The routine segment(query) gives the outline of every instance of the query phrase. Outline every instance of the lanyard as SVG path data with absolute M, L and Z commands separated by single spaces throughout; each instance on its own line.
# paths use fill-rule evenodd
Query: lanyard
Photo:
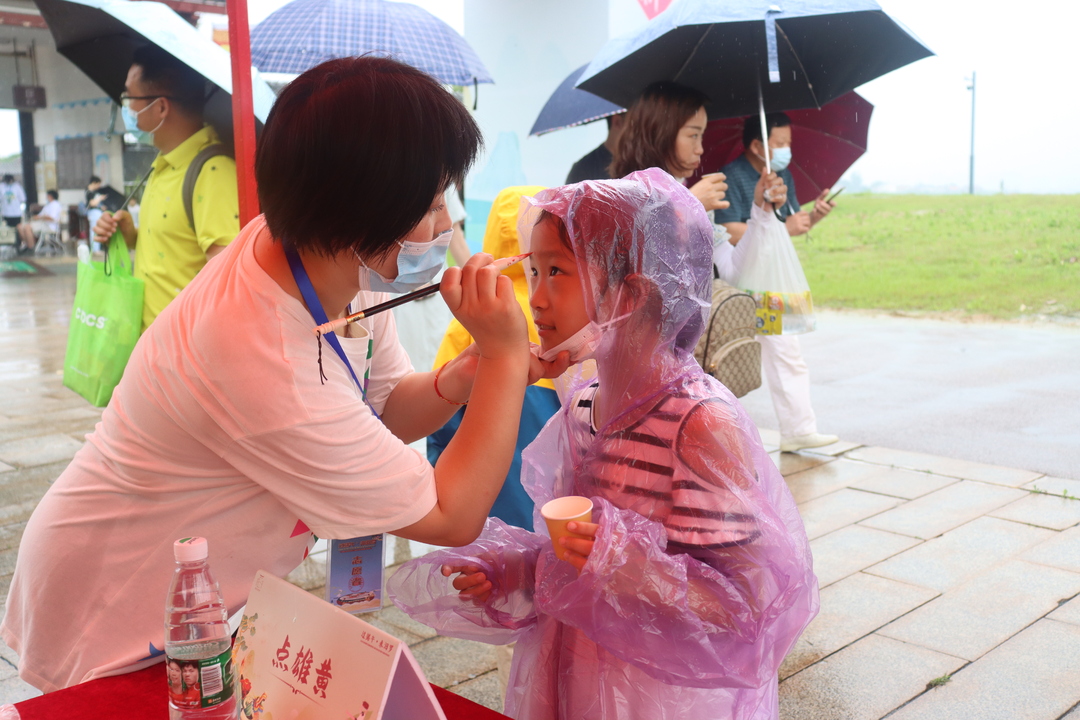
M 285 245 L 284 251 L 294 278 L 303 298 L 304 302 L 316 323 L 320 325 L 329 322 L 307 273 L 299 256 L 292 247 Z M 365 402 L 377 419 L 382 420 L 367 398 L 365 385 L 361 383 L 340 343 L 336 333 L 331 332 L 319 337 L 324 338 L 342 360 L 349 371 Z
M 355 538 L 348 541 L 332 540 L 328 560 L 330 577 L 348 589 L 331 596 L 332 589 L 328 587 L 327 599 L 340 602 L 344 596 L 365 601 L 352 612 L 381 609 L 382 605 L 382 589 L 383 567 L 382 559 L 383 533 Z M 285 245 L 284 251 L 294 278 L 309 311 L 317 324 L 325 324 L 328 320 L 301 260 L 295 249 Z M 354 557 L 338 551 L 337 543 L 351 542 L 354 546 L 362 548 L 378 548 L 373 554 L 376 559 L 373 563 L 369 556 L 368 577 L 366 583 L 363 575 L 355 575 L 352 564 Z M 375 417 L 381 422 L 381 418 L 368 399 L 365 388 L 357 376 L 335 333 L 331 332 L 323 336 L 346 365 L 364 400 Z M 320 344 L 320 373 L 321 369 L 321 348 Z M 352 591 L 350 595 L 341 594 Z

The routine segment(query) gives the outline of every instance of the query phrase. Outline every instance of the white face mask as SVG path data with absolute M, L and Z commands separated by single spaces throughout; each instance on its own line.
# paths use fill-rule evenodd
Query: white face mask
M 570 355 L 569 360 L 571 364 L 576 364 L 593 357 L 603 331 L 600 325 L 591 321 L 579 331 L 554 347 L 542 353 L 539 358 L 550 363 L 563 351 L 569 351 Z
M 591 321 L 573 335 L 554 347 L 541 353 L 539 357 L 546 362 L 553 362 L 560 352 L 569 351 L 569 361 L 571 365 L 577 364 L 593 358 L 600 341 L 605 331 L 619 323 L 633 314 L 633 309 L 602 324 Z M 621 286 L 615 301 L 616 308 L 621 295 Z
M 778 172 L 787 168 L 790 163 L 792 156 L 792 152 L 790 147 L 781 147 L 772 149 L 771 167 L 774 172 Z
M 399 242 L 400 249 L 397 259 L 397 277 L 393 280 L 388 280 L 367 266 L 357 252 L 360 263 L 358 279 L 361 289 L 377 292 L 402 293 L 415 291 L 432 281 L 442 268 L 452 236 L 452 228 L 439 234 L 433 240 L 422 243 L 411 241 Z
M 126 131 L 136 136 L 138 142 L 145 144 L 152 144 L 154 133 L 158 131 L 163 124 L 164 117 L 152 131 L 143 131 L 138 126 L 138 117 L 156 103 L 163 98 L 157 98 L 141 110 L 137 112 L 133 111 L 127 106 L 121 107 L 121 115 Z

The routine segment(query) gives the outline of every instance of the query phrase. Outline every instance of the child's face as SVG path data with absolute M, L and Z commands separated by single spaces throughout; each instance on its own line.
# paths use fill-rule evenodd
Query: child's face
M 551 221 L 544 221 L 533 228 L 531 236 L 531 251 L 530 304 L 543 351 L 555 347 L 579 331 L 589 322 L 582 285 L 574 255 L 561 239 L 556 224 Z

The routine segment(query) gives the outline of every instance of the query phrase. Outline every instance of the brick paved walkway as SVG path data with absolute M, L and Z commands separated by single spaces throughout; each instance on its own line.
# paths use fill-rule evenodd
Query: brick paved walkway
M 996 720 L 1080 720 L 1080 499 L 1080 478 L 1055 478 L 1028 471 L 842 442 L 814 453 L 773 455 L 798 502 L 808 530 L 821 586 L 822 610 L 781 667 L 781 717 L 785 720 Z M 23 527 L 38 500 L 67 464 L 101 414 L 61 384 L 62 364 L 74 287 L 72 263 L 55 260 L 53 277 L 0 279 L 0 592 L 5 598 Z M 392 608 L 364 617 L 409 643 L 431 681 L 497 709 L 501 707 L 493 647 L 441 637 Z M 37 693 L 16 677 L 14 653 L 0 645 L 0 702 L 13 702 Z M 316 554 L 290 578 L 314 592 L 321 591 L 321 556 Z M 407 542 L 393 545 L 398 561 L 409 554 Z M 774 451 L 779 438 L 765 430 L 765 445 Z

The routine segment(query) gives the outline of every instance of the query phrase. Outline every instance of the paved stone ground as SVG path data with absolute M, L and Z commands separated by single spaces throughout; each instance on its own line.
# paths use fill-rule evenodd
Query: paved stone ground
M 773 454 L 798 503 L 808 529 L 821 587 L 822 610 L 781 667 L 781 717 L 785 720 L 971 720 L 1080 720 L 1080 500 L 1080 479 L 843 441 L 814 453 Z M 101 414 L 61 385 L 61 370 L 74 285 L 72 264 L 57 260 L 52 278 L 0 279 L 0 592 L 5 598 L 22 530 L 38 499 L 65 466 Z M 364 618 L 408 642 L 431 681 L 496 709 L 501 708 L 493 647 L 441 637 L 390 607 Z M 37 693 L 16 677 L 13 652 L 0 646 L 0 702 L 14 702 Z M 318 552 L 289 578 L 319 594 L 323 573 Z M 394 543 L 393 563 L 409 556 L 410 544 Z M 762 430 L 763 442 L 774 452 L 778 439 L 774 431 Z
M 1080 480 L 1080 384 L 1075 363 L 1080 355 L 1080 318 L 1058 318 L 1057 322 L 962 322 L 855 311 L 820 311 L 817 331 L 799 337 L 810 372 L 814 408 L 821 431 L 862 443 L 1005 466 L 1020 467 Z M 759 427 L 778 428 L 767 388 L 751 392 L 741 400 Z

